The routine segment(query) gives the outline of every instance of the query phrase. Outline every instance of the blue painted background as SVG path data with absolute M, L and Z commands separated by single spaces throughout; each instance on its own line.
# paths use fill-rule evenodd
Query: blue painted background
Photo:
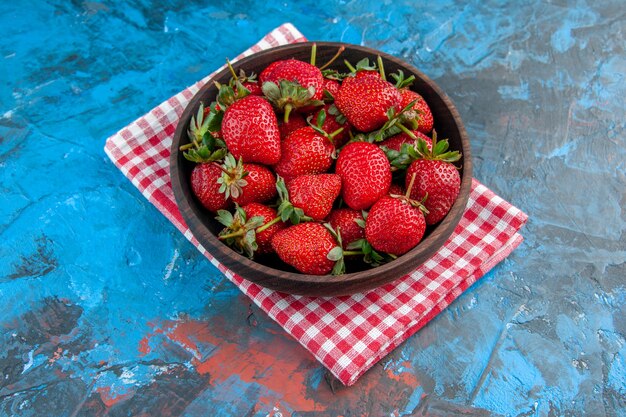
M 626 415 L 626 238 L 625 43 L 626 20 L 622 1 L 530 2 L 499 1 L 379 2 L 238 2 L 160 1 L 99 2 L 14 0 L 0 3 L 0 235 L 0 416 L 146 415 L 225 416 L 327 416 L 490 415 L 525 416 L 588 415 L 615 416 Z M 105 138 L 165 99 L 199 79 L 285 21 L 291 21 L 310 39 L 361 43 L 404 58 L 433 78 L 455 100 L 472 140 L 476 178 L 531 215 L 522 246 L 442 314 L 363 377 L 354 387 L 341 388 L 324 369 L 231 285 L 158 213 L 110 163 L 102 151 Z

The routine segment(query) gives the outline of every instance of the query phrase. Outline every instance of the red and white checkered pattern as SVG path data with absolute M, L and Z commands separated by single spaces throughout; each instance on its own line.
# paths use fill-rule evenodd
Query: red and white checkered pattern
M 315 298 L 287 295 L 263 288 L 236 275 L 222 265 L 197 242 L 184 222 L 175 203 L 169 176 L 169 158 L 172 139 L 179 118 L 190 99 L 211 76 L 205 78 L 155 108 L 107 140 L 105 151 L 114 163 L 151 202 L 230 280 L 307 349 L 344 384 L 351 385 L 370 367 L 422 327 L 521 243 L 522 237 L 517 232 L 527 219 L 525 214 L 474 180 L 467 210 L 452 236 L 434 256 L 412 273 L 382 287 L 363 294 L 329 298 Z M 257 51 L 282 44 L 305 41 L 304 37 L 290 24 L 284 24 L 270 33 L 258 43 L 237 58 L 247 56 Z

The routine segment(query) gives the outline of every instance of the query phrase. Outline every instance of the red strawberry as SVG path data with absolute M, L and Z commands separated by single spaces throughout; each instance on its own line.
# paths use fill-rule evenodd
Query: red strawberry
M 276 116 L 270 104 L 264 99 L 258 96 L 250 95 L 236 101 L 226 109 L 222 122 L 221 132 L 228 149 L 237 159 L 242 158 L 244 162 L 256 162 L 268 165 L 276 164 L 280 158 L 280 136 Z
M 365 231 L 363 227 L 357 223 L 357 221 L 364 222 L 362 212 L 348 208 L 333 209 L 328 217 L 328 221 L 335 231 L 339 231 L 341 236 L 343 249 L 347 248 L 348 244 L 365 237 Z
M 343 80 L 346 81 L 351 82 L 352 79 L 373 76 L 380 79 L 381 78 L 381 74 L 375 63 L 370 63 L 369 58 L 365 58 L 356 63 L 356 66 L 351 65 L 348 61 L 344 61 L 350 71 L 349 75 L 351 75 Z M 379 64 L 382 64 L 382 61 L 379 61 Z
M 308 125 L 305 119 L 301 114 L 295 113 L 290 116 L 288 122 L 279 121 L 279 128 L 280 132 L 281 140 L 284 140 L 288 135 L 294 131 L 303 127 L 307 127 Z
M 226 209 L 233 203 L 220 191 L 220 184 L 217 179 L 221 178 L 223 172 L 217 163 L 202 163 L 195 166 L 191 175 L 191 184 L 192 192 L 206 209 L 212 212 L 216 212 L 219 210 Z
M 401 150 L 402 144 L 406 143 L 412 145 L 415 143 L 415 139 L 411 138 L 407 133 L 402 132 L 387 139 L 377 144 L 381 147 L 385 147 L 389 149 L 394 150 L 399 152 Z M 421 132 L 416 130 L 412 132 L 416 136 L 426 141 L 428 148 L 432 149 L 432 139 Z
M 400 94 L 396 88 L 390 83 L 374 76 L 362 76 L 364 77 L 355 78 L 348 82 L 345 80 L 335 98 L 335 104 L 340 111 L 356 129 L 365 132 L 372 131 L 381 127 L 388 119 L 387 113 L 389 109 L 394 108 L 396 112 L 402 109 L 400 105 L 401 99 Z
M 410 203 L 407 199 L 384 196 L 372 206 L 367 217 L 365 231 L 365 235 L 367 240 L 375 250 L 398 256 L 407 252 L 413 248 L 422 240 L 426 227 L 425 219 L 421 210 Z
M 276 197 L 277 193 L 275 184 L 277 179 L 270 169 L 264 166 L 256 164 L 243 164 L 243 169 L 246 174 L 243 178 L 247 184 L 242 187 L 242 191 L 238 197 L 233 197 L 233 201 L 241 206 L 245 206 L 254 203 L 264 203 Z
M 405 193 L 405 191 L 403 187 L 397 184 L 393 183 L 392 183 L 389 189 L 388 195 L 404 195 Z
M 256 242 L 258 246 L 256 253 L 261 254 L 274 252 L 271 245 L 271 239 L 277 232 L 286 228 L 286 224 L 281 221 L 276 222 L 260 232 L 256 231 Z M 263 217 L 263 225 L 258 228 L 257 231 L 272 221 L 277 218 L 277 212 L 273 208 L 257 203 L 252 203 L 242 207 L 248 219 L 258 216 Z
M 342 178 L 342 196 L 345 203 L 353 209 L 358 210 L 368 209 L 379 199 L 388 193 L 392 178 L 390 164 L 384 152 L 376 145 L 366 142 L 352 142 L 345 146 L 340 153 L 336 165 L 336 173 Z
M 427 160 L 421 159 L 413 162 L 407 170 L 406 182 L 408 182 L 414 173 L 417 173 L 415 185 L 411 193 L 411 198 L 420 201 L 427 196 L 423 204 L 429 212 L 426 216 L 426 222 L 430 225 L 435 224 L 442 220 L 449 211 L 458 196 L 461 182 L 459 173 L 455 166 L 451 163 L 439 160 Z
M 250 91 L 250 95 L 262 96 L 262 90 L 260 84 L 256 82 L 247 81 L 242 84 L 246 89 Z
M 370 77 L 381 78 L 380 72 L 375 69 L 371 69 L 373 70 L 360 70 L 356 72 L 355 77 L 356 78 Z
M 276 67 L 281 64 L 282 61 L 276 61 L 274 62 L 273 62 L 264 69 L 259 75 L 259 82 L 262 86 L 268 80 L 267 78 Z
M 311 127 L 304 127 L 293 132 L 281 143 L 281 151 L 282 155 L 279 162 L 275 167 L 275 172 L 279 175 L 285 178 L 286 182 L 300 175 L 307 174 L 316 174 L 326 172 L 332 164 L 332 158 L 335 148 L 328 138 L 325 137 Z
M 412 109 L 417 113 L 410 119 L 417 121 L 417 130 L 424 133 L 428 133 L 432 131 L 434 123 L 433 115 L 428 105 L 421 95 L 413 91 L 406 89 L 401 89 L 399 90 L 401 97 L 401 109 L 408 105 L 413 101 L 417 99 L 418 101 L 414 104 Z
M 273 82 L 277 84 L 282 80 L 296 82 L 301 86 L 305 88 L 311 87 L 315 90 L 312 99 L 315 100 L 321 100 L 323 94 L 324 78 L 319 68 L 306 62 L 292 59 L 279 61 L 273 66 L 272 71 L 267 74 L 263 77 L 263 82 Z
M 429 212 L 426 216 L 426 223 L 430 225 L 438 223 L 445 217 L 454 203 L 459 193 L 461 180 L 458 170 L 452 163 L 462 158 L 458 151 L 448 151 L 448 140 L 437 142 L 436 134 L 433 135 L 432 151 L 418 148 L 421 159 L 414 160 L 406 171 L 405 184 L 409 183 L 414 174 L 416 178 L 410 195 L 411 199 L 420 201 L 426 198 L 423 204 Z
M 338 81 L 326 78 L 324 78 L 323 89 L 325 91 L 326 91 L 334 98 L 339 90 L 340 86 L 340 84 Z
M 276 183 L 276 177 L 270 169 L 262 165 L 247 163 L 243 163 L 242 160 L 236 161 L 232 154 L 226 154 L 224 161 L 221 167 L 223 172 L 221 176 L 217 181 L 220 185 L 219 191 L 224 193 L 226 198 L 230 198 L 236 203 L 242 206 L 255 202 L 262 203 L 272 199 L 277 196 Z
M 341 128 L 344 128 L 341 132 L 333 137 L 333 143 L 337 149 L 342 146 L 349 140 L 351 127 L 345 118 L 338 111 L 336 107 L 331 104 L 326 104 L 323 109 L 320 109 L 315 115 L 312 121 L 313 125 L 318 125 L 318 119 L 321 112 L 325 111 L 325 118 L 323 123 L 320 128 L 327 133 L 330 134 Z M 337 120 L 338 118 L 344 122 L 342 123 Z
M 289 182 L 287 186 L 290 199 L 294 207 L 301 208 L 306 216 L 308 216 L 315 220 L 323 220 L 330 212 L 335 199 L 339 196 L 341 189 L 341 178 L 335 174 L 330 174 L 308 175 L 299 176 Z
M 283 261 L 305 274 L 322 275 L 328 274 L 333 268 L 335 262 L 327 258 L 329 254 L 338 245 L 331 233 L 325 227 L 318 223 L 307 222 L 292 226 L 280 231 L 274 235 L 271 242 L 274 250 Z

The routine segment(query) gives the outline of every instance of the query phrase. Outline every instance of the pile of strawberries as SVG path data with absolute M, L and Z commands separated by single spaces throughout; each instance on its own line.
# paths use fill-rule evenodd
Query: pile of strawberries
M 396 83 L 388 82 L 380 57 L 373 66 L 366 57 L 354 66 L 344 60 L 348 72 L 326 69 L 342 52 L 342 47 L 330 62 L 320 68 L 315 65 L 316 48 L 313 44 L 311 63 L 293 59 L 274 61 L 257 76 L 236 72 L 228 62 L 232 77 L 228 84 L 216 84 L 219 90 L 216 100 L 206 107 L 202 104 L 187 130 L 191 142 L 181 147 L 186 158 L 196 163 L 191 175 L 192 190 L 198 200 L 224 227 L 218 237 L 234 249 L 251 257 L 277 257 L 302 273 L 320 275 L 345 273 L 346 260 L 359 259 L 375 267 L 413 249 L 422 239 L 428 226 L 438 224 L 446 215 L 460 192 L 460 175 L 453 163 L 462 157 L 457 151 L 449 151 L 447 140 L 437 140 L 431 110 L 424 99 L 409 88 L 415 77 L 405 77 L 401 70 L 391 76 Z

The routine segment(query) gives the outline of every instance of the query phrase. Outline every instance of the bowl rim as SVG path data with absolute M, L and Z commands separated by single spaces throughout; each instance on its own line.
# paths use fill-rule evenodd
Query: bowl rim
M 187 127 L 190 119 L 196 112 L 204 92 L 212 86 L 212 81 L 223 78 L 228 72 L 227 68 L 220 69 L 199 89 L 188 103 L 180 117 L 170 148 L 170 178 L 176 202 L 183 218 L 194 236 L 212 257 L 236 274 L 248 280 L 272 289 L 293 294 L 312 295 L 340 295 L 351 294 L 356 291 L 343 291 L 342 287 L 348 284 L 361 283 L 357 292 L 373 288 L 400 278 L 413 271 L 425 262 L 441 248 L 453 232 L 461 218 L 468 203 L 472 180 L 472 169 L 471 150 L 468 136 L 458 110 L 447 94 L 433 81 L 410 63 L 381 51 L 363 46 L 340 42 L 302 42 L 274 47 L 253 54 L 233 62 L 236 72 L 260 56 L 266 56 L 278 52 L 296 51 L 317 44 L 317 48 L 324 47 L 338 48 L 343 46 L 369 57 L 379 56 L 407 69 L 435 92 L 445 104 L 458 130 L 461 142 L 463 158 L 461 182 L 459 195 L 445 218 L 414 248 L 390 262 L 373 268 L 341 275 L 313 275 L 286 271 L 258 263 L 237 252 L 221 242 L 193 212 L 188 196 L 184 193 L 186 179 L 181 174 L 180 164 L 185 162 L 179 149 L 187 137 Z M 323 287 L 313 291 L 297 292 L 298 284 L 318 284 Z M 278 277 L 284 280 L 285 286 L 267 282 Z M 414 259 L 424 257 L 423 261 L 416 264 Z M 385 276 L 392 272 L 395 279 Z M 373 285 L 363 285 L 365 279 Z M 433 248 L 435 241 L 441 242 Z

